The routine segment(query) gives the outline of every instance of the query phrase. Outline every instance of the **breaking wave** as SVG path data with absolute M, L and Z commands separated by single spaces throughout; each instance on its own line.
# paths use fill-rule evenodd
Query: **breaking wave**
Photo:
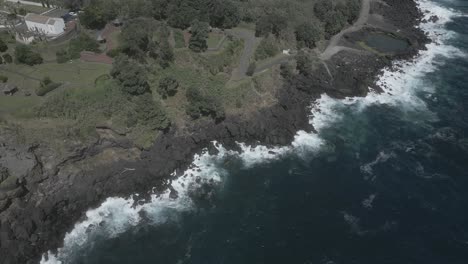
M 444 25 L 454 17 L 460 15 L 454 11 L 437 5 L 429 1 L 421 0 L 417 3 L 425 15 L 425 22 L 420 25 L 421 29 L 426 32 L 432 41 L 413 61 L 397 61 L 389 68 L 383 71 L 377 83 L 383 90 L 383 94 L 372 91 L 365 97 L 352 97 L 341 100 L 334 99 L 324 94 L 312 104 L 310 121 L 317 133 L 298 132 L 290 146 L 270 148 L 265 146 L 250 146 L 239 142 L 240 152 L 228 150 L 216 142 L 212 142 L 219 152 L 215 155 L 210 155 L 207 150 L 195 156 L 192 165 L 183 175 L 172 181 L 172 189 L 160 194 L 153 194 L 149 202 L 142 204 L 135 204 L 136 194 L 131 198 L 126 199 L 117 197 L 109 198 L 98 207 L 87 212 L 85 220 L 76 224 L 71 232 L 66 234 L 63 247 L 58 249 L 56 254 L 50 252 L 43 254 L 41 264 L 50 264 L 67 263 L 74 255 L 77 249 L 84 248 L 96 237 L 115 237 L 136 226 L 144 220 L 152 224 L 162 223 L 173 220 L 179 213 L 194 210 L 194 203 L 191 193 L 207 183 L 214 188 L 220 187 L 227 172 L 223 167 L 223 163 L 229 158 L 234 157 L 241 160 L 246 168 L 280 159 L 286 156 L 295 155 L 302 157 L 319 152 L 327 142 L 320 136 L 323 130 L 337 122 L 343 117 L 343 109 L 350 108 L 359 112 L 372 104 L 385 104 L 401 108 L 409 111 L 413 109 L 425 110 L 426 106 L 423 100 L 418 97 L 418 92 L 426 92 L 431 93 L 434 87 L 424 83 L 421 77 L 433 71 L 442 65 L 445 59 L 464 55 L 460 50 L 447 44 L 447 40 L 452 39 L 455 33 L 445 30 Z M 372 165 L 361 168 L 371 173 Z M 437 21 L 430 19 L 433 15 L 438 17 Z

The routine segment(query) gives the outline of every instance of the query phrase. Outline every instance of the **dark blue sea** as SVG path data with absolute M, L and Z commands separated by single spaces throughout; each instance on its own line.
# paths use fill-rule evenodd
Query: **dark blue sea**
M 224 152 L 217 157 L 197 156 L 200 170 L 192 171 L 202 179 L 213 177 L 214 184 L 198 185 L 186 177 L 186 183 L 175 188 L 184 189 L 179 200 L 170 201 L 155 197 L 153 204 L 131 209 L 130 202 L 118 198 L 110 199 L 99 208 L 88 212 L 88 220 L 78 224 L 68 236 L 58 255 L 43 263 L 61 263 L 120 264 L 127 263 L 206 264 L 294 263 L 303 264 L 468 264 L 468 56 L 468 16 L 468 1 L 446 1 L 433 2 L 423 1 L 423 6 L 442 18 L 438 22 L 422 26 L 435 41 L 415 62 L 401 65 L 402 73 L 384 73 L 380 83 L 387 85 L 386 93 L 365 98 L 340 101 L 323 96 L 317 103 L 310 104 L 321 111 L 314 111 L 311 121 L 318 129 L 318 134 L 298 136 L 293 146 L 272 150 L 247 148 L 244 154 Z M 192 198 L 204 188 L 203 200 Z

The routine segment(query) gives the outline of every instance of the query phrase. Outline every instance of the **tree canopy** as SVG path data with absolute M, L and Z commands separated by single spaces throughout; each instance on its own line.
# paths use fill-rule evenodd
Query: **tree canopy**
M 150 87 L 147 80 L 146 71 L 143 66 L 131 59 L 125 55 L 119 55 L 115 60 L 111 72 L 111 76 L 119 82 L 121 86 L 122 91 L 130 95 L 139 95 L 150 92 Z
M 39 53 L 32 51 L 32 49 L 28 46 L 23 44 L 19 44 L 16 46 L 15 53 L 15 58 L 18 63 L 26 64 L 32 66 L 37 64 L 41 64 L 43 61 L 43 59 Z

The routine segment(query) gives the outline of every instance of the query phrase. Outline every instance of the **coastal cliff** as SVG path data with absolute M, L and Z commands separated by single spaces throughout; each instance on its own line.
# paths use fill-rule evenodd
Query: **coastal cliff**
M 151 148 L 145 150 L 136 148 L 121 135 L 105 127 L 98 128 L 100 138 L 86 146 L 71 146 L 67 153 L 55 154 L 46 146 L 36 145 L 26 146 L 18 142 L 11 141 L 8 132 L 0 136 L 0 158 L 2 183 L 0 190 L 0 249 L 1 263 L 37 263 L 44 252 L 60 247 L 66 232 L 70 230 L 75 222 L 83 218 L 86 210 L 99 205 L 105 198 L 113 196 L 129 196 L 135 193 L 146 194 L 157 192 L 170 188 L 171 178 L 174 171 L 181 172 L 191 164 L 194 154 L 211 147 L 211 142 L 215 140 L 227 148 L 238 149 L 236 142 L 244 142 L 251 145 L 259 144 L 271 146 L 290 144 L 298 130 L 313 131 L 313 127 L 309 124 L 310 104 L 324 93 L 337 98 L 366 95 L 369 87 L 378 90 L 375 84 L 379 72 L 385 67 L 391 66 L 392 59 L 411 59 L 429 41 L 418 27 L 422 15 L 414 1 L 402 0 L 385 0 L 381 1 L 370 1 L 370 15 L 361 28 L 343 35 L 336 43 L 341 48 L 332 56 L 307 73 L 296 73 L 284 80 L 283 85 L 276 94 L 277 104 L 248 114 L 230 114 L 221 122 L 202 120 L 181 128 L 175 126 L 158 138 Z M 370 34 L 375 32 L 395 35 L 409 43 L 405 50 L 383 54 L 377 50 L 359 44 Z

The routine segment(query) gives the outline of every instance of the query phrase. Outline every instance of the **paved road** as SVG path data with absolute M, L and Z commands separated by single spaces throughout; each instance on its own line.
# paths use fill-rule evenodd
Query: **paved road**
M 368 20 L 370 11 L 370 4 L 371 0 L 362 0 L 362 4 L 361 9 L 358 20 L 350 27 L 343 30 L 331 38 L 331 39 L 326 49 L 320 56 L 322 60 L 327 60 L 337 53 L 346 47 L 337 46 L 343 35 L 350 33 L 360 30 L 365 25 Z
M 246 77 L 246 73 L 250 63 L 250 60 L 254 54 L 256 46 L 258 40 L 255 36 L 255 32 L 247 29 L 238 28 L 236 29 L 228 30 L 227 33 L 243 40 L 244 42 L 244 47 L 240 58 L 238 68 L 234 69 L 231 76 L 231 80 L 236 81 Z

